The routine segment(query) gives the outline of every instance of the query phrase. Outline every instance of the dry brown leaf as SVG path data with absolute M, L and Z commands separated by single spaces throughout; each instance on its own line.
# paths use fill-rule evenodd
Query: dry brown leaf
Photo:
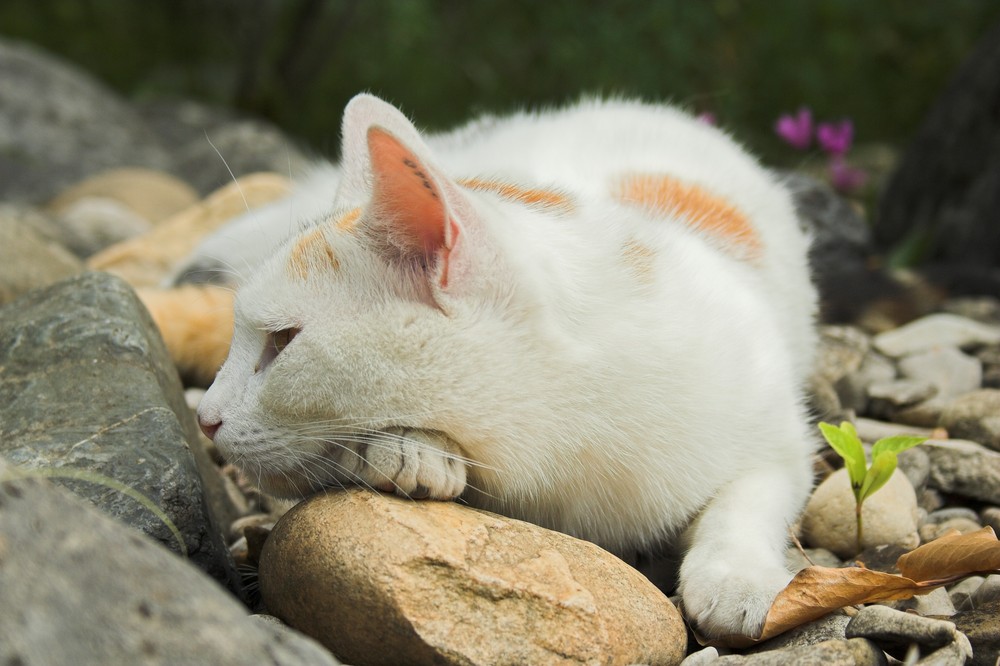
M 991 527 L 986 527 L 978 531 L 965 534 L 949 533 L 902 556 L 897 560 L 897 565 L 902 575 L 919 582 L 949 579 L 956 577 L 1000 570 L 1000 543 Z
M 841 608 L 860 604 L 903 599 L 929 592 L 939 586 L 971 575 L 1000 571 L 1000 543 L 990 527 L 968 534 L 949 534 L 899 557 L 897 565 L 904 575 L 889 574 L 862 568 L 831 568 L 812 566 L 800 571 L 774 601 L 768 613 L 762 633 L 759 637 L 731 636 L 710 643 L 732 647 L 745 647 L 768 639 Z

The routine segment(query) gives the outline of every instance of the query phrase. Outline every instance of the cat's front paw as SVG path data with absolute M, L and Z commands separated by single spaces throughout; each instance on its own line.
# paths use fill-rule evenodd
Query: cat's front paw
M 465 462 L 458 447 L 444 435 L 431 431 L 394 426 L 374 435 L 364 451 L 365 466 L 360 475 L 367 485 L 411 499 L 423 499 L 452 500 L 463 492 L 466 482 Z
M 791 574 L 780 568 L 762 569 L 748 565 L 744 568 L 734 568 L 720 562 L 690 562 L 686 560 L 682 566 L 680 590 L 685 614 L 698 632 L 707 637 L 721 637 L 735 635 L 755 637 L 760 634 L 773 600 L 791 579 Z

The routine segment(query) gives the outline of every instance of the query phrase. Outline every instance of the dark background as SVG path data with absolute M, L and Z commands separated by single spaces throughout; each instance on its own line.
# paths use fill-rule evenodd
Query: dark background
M 794 159 L 771 133 L 776 115 L 809 104 L 819 118 L 853 118 L 859 141 L 905 145 L 951 72 L 990 25 L 1000 21 L 1000 3 L 995 0 L 673 0 L 656 2 L 540 0 L 5 0 L 0 5 L 0 34 L 32 41 L 81 65 L 133 99 L 160 96 L 190 97 L 240 109 L 271 120 L 319 152 L 336 153 L 340 112 L 351 94 L 367 89 L 396 102 L 426 127 L 443 128 L 480 111 L 571 100 L 586 92 L 673 100 L 699 111 L 709 111 L 770 160 Z

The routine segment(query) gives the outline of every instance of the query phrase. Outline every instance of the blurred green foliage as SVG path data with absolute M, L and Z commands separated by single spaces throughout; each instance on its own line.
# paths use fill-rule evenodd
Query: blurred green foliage
M 426 127 L 446 127 L 483 110 L 500 111 L 520 106 L 564 102 L 586 93 L 619 94 L 678 101 L 697 111 L 709 111 L 764 155 L 793 157 L 772 135 L 776 115 L 809 104 L 819 118 L 853 117 L 860 141 L 906 142 L 951 72 L 982 33 L 1000 18 L 998 0 L 663 0 L 659 2 L 536 0 L 8 0 L 0 4 L 0 34 L 30 40 L 81 65 L 127 95 L 191 97 L 238 108 L 270 119 L 323 152 L 336 152 L 341 108 L 353 93 L 367 89 L 394 101 Z

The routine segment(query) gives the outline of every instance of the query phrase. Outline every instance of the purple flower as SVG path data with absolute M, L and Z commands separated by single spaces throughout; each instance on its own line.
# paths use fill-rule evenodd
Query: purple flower
M 707 125 L 714 126 L 718 126 L 718 120 L 716 114 L 707 110 L 706 112 L 703 112 L 697 116 L 697 120 Z
M 794 117 L 788 114 L 780 116 L 775 125 L 775 132 L 787 143 L 797 149 L 804 150 L 808 148 L 811 142 L 813 130 L 813 120 L 811 110 L 803 106 Z
M 830 159 L 829 166 L 830 180 L 833 187 L 841 193 L 848 194 L 855 191 L 864 185 L 868 179 L 868 175 L 864 170 L 849 166 L 843 156 L 834 154 Z
M 852 143 L 854 130 L 852 120 L 846 119 L 838 123 L 819 123 L 816 134 L 818 143 L 822 150 L 833 156 L 844 156 L 850 148 Z

